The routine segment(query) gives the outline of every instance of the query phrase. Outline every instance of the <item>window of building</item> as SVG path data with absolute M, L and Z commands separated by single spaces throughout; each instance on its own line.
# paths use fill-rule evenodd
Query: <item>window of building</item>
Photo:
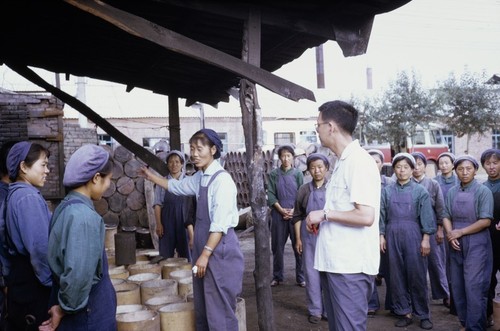
M 317 137 L 315 129 L 310 131 L 299 131 L 299 142 L 302 143 L 317 143 Z
M 492 132 L 492 148 L 500 149 L 500 130 L 496 129 L 495 128 Z
M 112 147 L 113 147 L 114 141 L 114 140 L 110 135 L 106 134 L 98 134 L 98 139 L 99 145 L 106 145 Z
M 276 146 L 281 146 L 279 145 L 294 143 L 295 139 L 294 134 L 293 132 L 277 132 L 279 133 L 274 133 L 274 142 Z
M 228 152 L 228 142 L 227 133 L 225 132 L 217 132 L 217 134 L 219 137 L 223 145 L 222 153 L 223 152 Z
M 450 152 L 453 153 L 454 153 L 454 137 L 452 132 L 451 131 L 443 130 L 442 133 L 441 137 L 442 141 L 439 143 L 447 144 Z

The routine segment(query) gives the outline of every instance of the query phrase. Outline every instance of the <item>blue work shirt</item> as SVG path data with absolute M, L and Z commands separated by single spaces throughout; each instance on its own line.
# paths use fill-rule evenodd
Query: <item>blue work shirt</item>
M 295 172 L 294 176 L 297 183 L 298 189 L 303 183 L 303 173 L 299 170 L 293 167 L 285 171 L 280 167 L 272 170 L 269 175 L 267 193 L 267 202 L 269 207 L 273 207 L 274 204 L 279 201 L 278 197 L 277 186 L 278 176 L 278 172 L 280 172 L 284 175 L 288 174 L 293 171 Z
M 477 186 L 479 186 L 475 192 L 474 196 L 474 200 L 476 212 L 476 219 L 488 219 L 493 220 L 493 205 L 494 207 L 493 195 L 490 189 L 484 185 L 481 185 L 477 180 L 473 180 L 472 182 L 464 186 L 460 185 L 455 186 L 450 189 L 445 200 L 445 204 L 444 217 L 452 221 L 453 223 L 452 213 L 451 215 L 452 210 L 453 202 L 459 190 L 466 191 L 470 191 Z
M 8 193 L 9 185 L 9 184 L 4 182 L 0 180 L 0 203 L 2 203 L 6 198 Z
M 9 189 L 6 222 L 15 251 L 11 253 L 29 256 L 34 272 L 41 284 L 45 286 L 52 286 L 51 272 L 48 264 L 47 257 L 49 226 L 51 215 L 46 202 L 37 188 L 30 184 L 23 182 L 15 182 L 10 184 Z
M 48 251 L 48 260 L 52 271 L 59 283 L 60 287 L 58 295 L 58 301 L 62 309 L 67 312 L 76 312 L 86 307 L 92 285 L 98 283 L 102 276 L 105 227 L 102 217 L 97 213 L 91 200 L 87 197 L 75 191 L 71 191 L 55 211 L 51 223 Z M 60 212 L 60 209 L 66 200 L 79 200 L 68 205 Z
M 483 184 L 484 185 L 490 189 L 492 193 L 500 193 L 500 179 L 494 180 L 487 179 Z
M 208 189 L 208 205 L 210 221 L 211 222 L 209 232 L 220 232 L 227 234 L 228 229 L 236 227 L 239 221 L 239 215 L 237 205 L 237 191 L 236 186 L 230 174 L 225 172 L 218 175 L 211 184 Z M 206 187 L 214 174 L 218 171 L 224 169 L 217 160 L 214 160 L 204 172 L 200 170 L 191 176 L 187 176 L 180 180 L 172 179 L 168 180 L 168 191 L 176 195 L 189 196 L 196 196 L 197 201 L 199 197 L 199 191 L 200 185 Z
M 379 227 L 380 233 L 385 235 L 385 230 L 388 220 L 388 209 L 390 205 L 391 197 L 393 193 L 391 187 L 396 186 L 396 192 L 401 193 L 412 190 L 412 200 L 419 223 L 421 231 L 421 233 L 431 235 L 436 232 L 436 224 L 434 216 L 434 212 L 432 208 L 429 194 L 425 188 L 411 179 L 409 182 L 403 185 L 396 181 L 395 183 L 387 186 L 382 189 Z

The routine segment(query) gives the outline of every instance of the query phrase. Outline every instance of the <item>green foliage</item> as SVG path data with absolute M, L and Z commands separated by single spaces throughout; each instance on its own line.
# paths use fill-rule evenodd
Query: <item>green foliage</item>
M 451 73 L 448 79 L 438 84 L 437 96 L 442 105 L 443 113 L 441 120 L 452 131 L 459 137 L 476 133 L 483 134 L 497 127 L 500 122 L 500 103 L 498 90 L 490 85 L 484 83 L 488 80 L 483 72 L 482 76 L 468 72 L 466 72 L 458 79 Z
M 404 146 L 407 136 L 412 136 L 418 126 L 425 128 L 431 123 L 440 123 L 459 137 L 476 133 L 483 134 L 497 128 L 500 123 L 500 92 L 498 87 L 486 84 L 487 79 L 484 74 L 479 75 L 466 72 L 457 80 L 453 74 L 445 82 L 438 83 L 438 88 L 430 91 L 423 88 L 419 77 L 414 73 L 400 72 L 395 80 L 389 83 L 388 88 L 377 98 L 367 99 L 360 99 L 352 96 L 350 101 L 360 112 L 359 122 L 355 137 L 360 139 L 361 143 L 388 142 L 397 150 Z

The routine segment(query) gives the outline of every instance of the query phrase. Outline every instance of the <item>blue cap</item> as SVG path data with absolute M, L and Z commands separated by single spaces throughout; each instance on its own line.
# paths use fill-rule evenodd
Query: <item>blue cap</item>
M 440 158 L 446 156 L 447 156 L 451 159 L 452 163 L 454 162 L 456 158 L 454 154 L 449 152 L 444 152 L 440 154 L 437 158 L 437 162 L 439 162 Z
M 407 159 L 409 162 L 412 169 L 414 169 L 416 165 L 416 163 L 415 159 L 411 154 L 407 153 L 399 153 L 395 155 L 392 161 L 392 166 L 394 167 L 397 162 L 403 159 Z
M 454 162 L 454 168 L 456 169 L 457 166 L 464 161 L 470 161 L 474 166 L 477 171 L 479 167 L 479 164 L 477 160 L 473 157 L 469 155 L 463 155 L 458 157 L 457 157 L 455 161 Z
M 319 160 L 323 160 L 324 163 L 327 168 L 329 168 L 329 163 L 328 158 L 324 155 L 320 153 L 311 153 L 307 158 L 306 164 L 308 169 L 310 165 L 313 161 Z
M 377 149 L 371 149 L 367 151 L 370 155 L 376 155 L 380 156 L 382 163 L 384 163 L 385 159 L 383 152 Z
M 168 158 L 169 160 L 170 156 L 175 155 L 179 156 L 179 157 L 184 165 L 185 161 L 185 158 L 182 152 L 181 152 L 177 150 L 173 150 L 169 151 L 165 159 L 168 163 Z
M 17 178 L 19 170 L 19 166 L 21 162 L 25 160 L 27 156 L 32 145 L 32 143 L 27 141 L 23 141 L 17 143 L 12 146 L 8 154 L 7 159 L 7 167 L 9 174 L 9 178 Z
M 410 154 L 415 158 L 415 160 L 418 158 L 422 160 L 425 166 L 426 164 L 427 166 L 427 160 L 425 156 L 422 152 L 414 152 Z
M 107 163 L 110 155 L 105 149 L 100 146 L 90 144 L 86 144 L 76 150 L 71 156 L 66 166 L 63 181 L 63 186 L 71 188 L 77 187 L 86 183 L 93 178 L 95 174 L 102 170 Z
M 214 155 L 214 159 L 216 159 L 220 158 L 223 145 L 218 135 L 214 130 L 210 129 L 202 129 L 200 130 L 193 135 L 195 135 L 199 133 L 203 133 L 207 138 L 209 140 L 216 146 L 217 150 L 215 154 Z

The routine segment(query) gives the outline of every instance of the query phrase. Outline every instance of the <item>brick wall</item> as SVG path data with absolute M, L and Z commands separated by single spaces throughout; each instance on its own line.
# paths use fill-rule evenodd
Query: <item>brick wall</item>
M 82 128 L 77 124 L 67 123 L 65 120 L 64 127 L 64 164 L 66 164 L 74 151 L 80 147 L 85 144 L 97 144 L 98 140 L 96 130 L 95 128 Z
M 25 140 L 28 138 L 27 119 L 26 97 L 12 93 L 0 91 L 0 144 L 6 141 L 13 140 Z

